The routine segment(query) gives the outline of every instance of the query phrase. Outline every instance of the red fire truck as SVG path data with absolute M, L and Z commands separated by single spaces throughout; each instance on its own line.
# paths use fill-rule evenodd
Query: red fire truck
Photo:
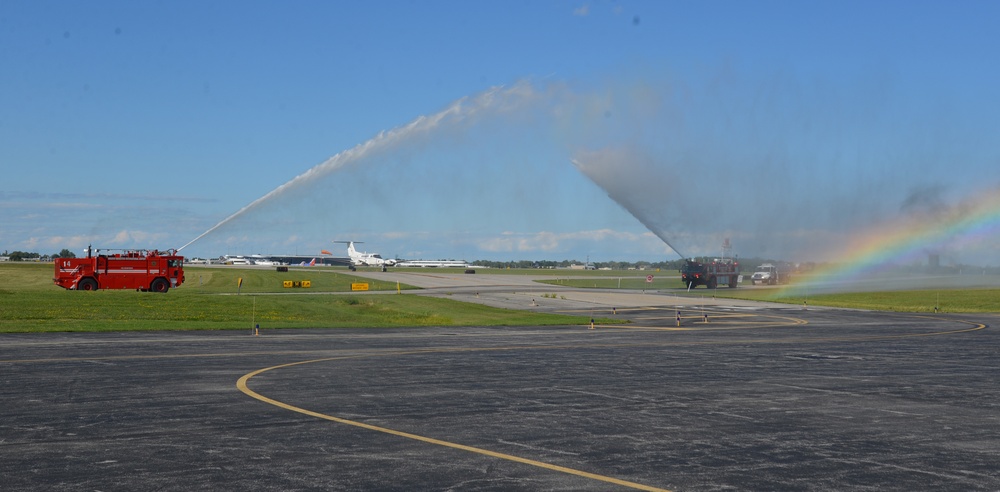
M 89 248 L 87 258 L 60 258 L 55 260 L 55 272 L 54 283 L 62 288 L 74 290 L 123 289 L 134 289 L 142 291 L 166 292 L 172 287 L 180 286 L 184 281 L 183 256 L 178 256 L 174 250 L 161 251 L 153 250 L 96 250 L 96 257 Z
M 681 279 L 688 288 L 694 288 L 701 284 L 710 289 L 715 289 L 719 283 L 734 289 L 737 285 L 740 273 L 738 262 L 732 259 L 716 259 L 710 263 L 703 263 L 688 259 L 681 270 Z

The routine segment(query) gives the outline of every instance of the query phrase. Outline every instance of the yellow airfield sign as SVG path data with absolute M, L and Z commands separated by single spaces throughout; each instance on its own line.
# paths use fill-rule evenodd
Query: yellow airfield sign
M 351 286 L 352 291 L 368 291 L 369 289 L 369 284 L 367 283 L 352 283 Z

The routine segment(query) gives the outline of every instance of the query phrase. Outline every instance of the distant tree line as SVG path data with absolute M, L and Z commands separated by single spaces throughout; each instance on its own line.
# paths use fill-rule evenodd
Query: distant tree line
M 504 269 L 544 269 L 569 268 L 575 265 L 582 268 L 587 262 L 574 259 L 557 261 L 549 260 L 529 260 L 507 261 L 477 260 L 471 263 L 476 266 Z M 982 266 L 963 264 L 956 264 L 947 266 L 915 265 L 897 265 L 888 269 L 900 272 L 938 273 L 945 274 L 1000 274 L 1000 266 Z M 687 260 L 675 259 L 656 262 L 642 261 L 633 262 L 617 261 L 591 262 L 590 266 L 597 269 L 622 270 L 644 270 L 679 271 Z M 760 257 L 738 258 L 741 272 L 752 273 L 756 266 L 765 263 L 772 263 L 792 271 L 807 272 L 824 265 L 812 263 L 795 263 Z M 1 256 L 6 257 L 8 261 L 50 261 L 60 258 L 77 258 L 73 252 L 65 248 L 57 253 L 42 255 L 36 252 L 15 251 L 9 252 L 5 250 Z M 693 261 L 706 262 L 714 261 L 716 257 L 694 257 Z
M 898 273 L 924 273 L 962 275 L 993 275 L 1000 274 L 1000 266 L 982 266 L 963 264 L 933 266 L 922 264 L 902 264 L 904 265 L 887 266 L 886 270 Z M 505 269 L 543 269 L 568 268 L 572 266 L 583 267 L 586 262 L 578 260 L 564 260 L 560 261 L 538 260 L 503 261 L 477 260 L 471 264 L 478 266 Z M 774 264 L 787 271 L 803 273 L 831 265 L 822 263 L 806 262 L 798 263 L 760 257 L 736 257 L 741 273 L 751 275 L 757 266 L 766 263 Z M 642 270 L 679 271 L 687 260 L 681 259 L 656 262 L 641 261 L 635 262 L 624 262 L 612 261 L 591 263 L 592 268 L 621 271 L 634 270 Z M 718 257 L 695 257 L 691 260 L 705 263 L 716 261 Z
M 549 260 L 529 260 L 507 261 L 477 260 L 471 263 L 476 266 L 505 269 L 544 269 L 567 268 L 574 266 L 586 266 L 586 262 L 574 259 L 557 261 Z M 660 268 L 661 270 L 670 269 L 679 270 L 684 260 L 675 260 L 673 261 L 653 262 L 645 261 L 631 262 L 619 261 L 591 262 L 590 266 L 597 269 L 624 270 L 647 270 Z
M 49 255 L 42 255 L 36 252 L 31 252 L 17 251 L 9 252 L 5 250 L 1 256 L 7 257 L 8 261 L 47 261 L 58 258 L 73 258 L 77 257 L 74 253 L 67 249 L 62 249 L 60 252 Z
M 574 259 L 561 261 L 541 260 L 501 261 L 481 260 L 474 261 L 472 265 L 505 269 L 541 269 L 568 268 L 572 266 L 584 266 L 587 262 Z M 602 261 L 590 262 L 591 266 L 597 269 L 622 270 L 644 270 L 679 271 L 683 266 L 686 260 L 682 259 L 674 259 L 655 262 L 645 261 L 628 262 L 624 261 Z M 775 260 L 760 258 L 736 258 L 743 270 L 749 270 L 763 263 L 786 263 Z M 714 261 L 716 257 L 694 257 L 693 261 L 710 262 Z

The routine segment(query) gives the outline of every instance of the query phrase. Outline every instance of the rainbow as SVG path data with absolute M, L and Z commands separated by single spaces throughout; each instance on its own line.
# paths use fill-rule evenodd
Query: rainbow
M 841 253 L 825 267 L 818 269 L 811 277 L 817 279 L 793 283 L 781 289 L 777 295 L 784 297 L 801 295 L 805 292 L 820 290 L 836 290 L 837 285 L 853 285 L 858 279 L 897 265 L 918 261 L 932 252 L 978 245 L 995 238 L 1000 231 L 1000 187 L 994 187 L 971 196 L 959 203 L 946 209 L 909 215 L 876 225 L 851 236 Z

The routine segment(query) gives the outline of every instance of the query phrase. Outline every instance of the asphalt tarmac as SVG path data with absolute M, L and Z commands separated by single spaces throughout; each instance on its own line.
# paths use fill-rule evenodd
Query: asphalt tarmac
M 628 325 L 545 327 L 297 330 L 225 332 L 0 335 L 0 490 L 961 490 L 1000 490 L 1000 367 L 996 315 L 914 315 L 763 305 L 640 293 L 604 298 L 593 292 L 561 292 L 565 299 L 542 298 L 524 286 L 497 289 L 475 286 L 438 293 L 521 307 L 629 319 Z

